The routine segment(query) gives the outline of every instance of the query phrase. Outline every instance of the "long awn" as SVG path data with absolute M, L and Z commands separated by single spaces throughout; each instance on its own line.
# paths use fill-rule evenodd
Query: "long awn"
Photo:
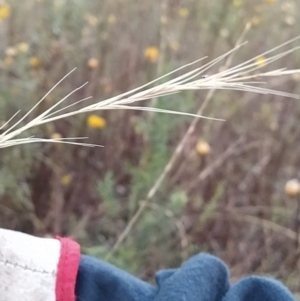
M 278 69 L 266 72 L 256 72 L 260 69 L 300 49 L 300 45 L 290 49 L 274 54 L 277 50 L 281 50 L 284 46 L 289 46 L 294 42 L 300 39 L 300 35 L 282 44 L 256 56 L 244 62 L 223 71 L 222 70 L 213 74 L 208 74 L 212 67 L 219 63 L 245 44 L 238 45 L 229 51 L 213 60 L 199 67 L 196 66 L 207 57 L 205 57 L 185 65 L 144 85 L 117 96 L 72 110 L 75 106 L 86 101 L 92 97 L 87 97 L 73 103 L 62 108 L 57 107 L 61 105 L 75 93 L 89 83 L 87 82 L 72 91 L 48 109 L 36 117 L 26 123 L 27 117 L 45 100 L 47 96 L 71 74 L 76 70 L 72 70 L 54 85 L 44 97 L 37 102 L 35 106 L 16 122 L 10 125 L 20 113 L 20 111 L 13 115 L 0 129 L 10 126 L 0 136 L 0 148 L 10 147 L 16 145 L 40 142 L 62 143 L 87 146 L 92 147 L 98 145 L 80 142 L 78 141 L 87 137 L 64 138 L 58 139 L 43 139 L 32 136 L 25 138 L 15 138 L 20 134 L 27 130 L 40 125 L 75 115 L 94 111 L 123 109 L 130 110 L 137 110 L 191 116 L 215 120 L 223 120 L 217 118 L 209 117 L 185 112 L 166 110 L 154 107 L 149 107 L 137 104 L 141 102 L 175 94 L 189 90 L 231 90 L 256 93 L 261 94 L 268 94 L 291 98 L 300 99 L 300 96 L 295 94 L 262 87 L 266 83 L 257 79 L 269 77 L 275 77 L 300 73 L 300 69 L 289 70 L 285 68 Z M 184 72 L 184 73 L 162 83 L 159 82 L 189 68 L 193 66 L 193 70 Z M 263 57 L 263 64 L 258 64 L 257 59 Z

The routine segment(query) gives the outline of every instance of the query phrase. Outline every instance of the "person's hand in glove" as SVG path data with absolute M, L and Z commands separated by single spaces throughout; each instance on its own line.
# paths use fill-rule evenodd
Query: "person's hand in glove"
M 249 277 L 245 278 L 233 286 L 230 286 L 228 271 L 225 265 L 216 257 L 206 254 L 199 254 L 190 259 L 177 269 L 161 270 L 156 275 L 156 285 L 151 285 L 138 279 L 107 263 L 95 259 L 88 256 L 81 257 L 76 287 L 77 301 L 188 301 L 293 301 L 294 299 L 291 294 L 280 282 L 266 278 L 260 277 Z
M 0 301 L 107 301 L 293 301 L 294 299 L 290 292 L 279 282 L 271 279 L 260 277 L 247 277 L 230 287 L 228 271 L 225 265 L 216 257 L 206 254 L 200 254 L 193 257 L 186 262 L 179 268 L 159 271 L 156 275 L 156 285 L 151 285 L 103 261 L 85 255 L 81 255 L 79 245 L 70 239 L 60 238 L 56 239 L 40 238 L 14 231 L 0 229 Z

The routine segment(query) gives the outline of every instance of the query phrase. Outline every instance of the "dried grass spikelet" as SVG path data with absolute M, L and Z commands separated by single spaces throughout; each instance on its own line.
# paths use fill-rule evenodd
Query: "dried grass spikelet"
M 15 47 L 9 47 L 5 49 L 5 52 L 6 56 L 10 57 L 14 57 L 16 56 L 18 51 L 17 50 Z
M 60 133 L 54 132 L 56 133 L 51 134 L 51 139 L 56 140 L 61 140 L 62 139 L 62 135 Z
M 1 119 L 0 124 L 0 130 L 6 130 L 8 127 L 8 125 L 6 121 L 2 121 Z
M 290 196 L 291 197 L 295 197 L 299 195 L 300 191 L 300 183 L 298 179 L 292 179 L 288 181 L 287 181 L 285 185 L 285 191 L 286 195 Z
M 266 83 L 260 80 L 267 78 L 282 76 L 300 74 L 300 69 L 294 69 L 290 70 L 283 68 L 270 71 L 257 71 L 262 68 L 300 49 L 300 46 L 296 47 L 291 47 L 291 43 L 300 39 L 299 36 L 282 44 L 228 69 L 224 69 L 212 74 L 208 74 L 212 67 L 220 63 L 226 58 L 231 56 L 234 51 L 246 44 L 244 43 L 235 47 L 226 53 L 200 66 L 198 64 L 206 58 L 203 58 L 179 68 L 144 85 L 119 95 L 100 101 L 90 104 L 86 104 L 86 101 L 92 97 L 86 97 L 80 100 L 60 108 L 58 107 L 64 104 L 67 99 L 84 87 L 87 83 L 75 89 L 54 104 L 39 115 L 32 119 L 27 121 L 27 117 L 43 102 L 47 99 L 53 90 L 65 80 L 75 69 L 71 71 L 60 80 L 23 116 L 19 120 L 14 121 L 20 112 L 16 112 L 0 129 L 4 129 L 4 126 L 10 125 L 0 135 L 0 148 L 4 148 L 16 145 L 40 142 L 63 143 L 88 146 L 93 147 L 98 145 L 78 142 L 78 139 L 84 139 L 87 137 L 66 138 L 58 139 L 44 139 L 31 136 L 26 138 L 15 138 L 20 134 L 27 130 L 37 126 L 82 113 L 93 114 L 96 112 L 107 110 L 135 110 L 173 114 L 189 116 L 214 120 L 223 120 L 213 117 L 209 117 L 196 114 L 162 109 L 155 107 L 140 105 L 141 102 L 175 94 L 185 91 L 204 90 L 227 90 L 249 92 L 266 95 L 267 94 L 298 99 L 300 99 L 299 95 L 267 88 L 261 85 Z M 263 57 L 264 59 L 264 64 L 257 64 L 257 59 Z M 281 50 L 282 48 L 287 46 L 287 50 Z M 81 104 L 80 108 L 73 106 Z M 276 53 L 279 50 L 282 52 Z
M 197 154 L 201 157 L 205 157 L 209 154 L 211 149 L 209 144 L 205 141 L 204 140 L 200 140 L 197 144 L 196 146 L 196 150 Z
M 91 69 L 95 69 L 99 67 L 99 60 L 97 58 L 91 57 L 93 58 L 88 59 L 87 64 L 87 66 Z

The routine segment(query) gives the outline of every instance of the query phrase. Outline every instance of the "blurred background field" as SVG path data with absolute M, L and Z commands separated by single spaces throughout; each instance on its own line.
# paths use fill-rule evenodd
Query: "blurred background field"
M 97 112 L 90 115 L 81 115 L 42 126 L 32 130 L 26 134 L 45 138 L 87 136 L 89 142 L 104 145 L 104 149 L 54 144 L 34 144 L 1 149 L 0 162 L 0 226 L 23 231 L 37 235 L 71 235 L 81 243 L 84 252 L 107 260 L 145 279 L 151 279 L 157 269 L 179 265 L 186 258 L 201 251 L 210 252 L 220 257 L 230 266 L 233 280 L 248 274 L 271 275 L 281 280 L 295 292 L 300 292 L 299 197 L 292 191 L 284 191 L 287 180 L 300 177 L 300 104 L 298 100 L 240 92 L 218 91 L 210 100 L 203 113 L 207 116 L 226 119 L 226 122 L 200 120 L 184 146 L 181 154 L 163 183 L 148 202 L 146 197 L 166 165 L 192 121 L 191 117 L 128 111 Z M 42 107 L 34 112 L 31 118 L 60 99 L 85 81 L 89 81 L 88 85 L 71 99 L 70 103 L 89 95 L 94 96 L 90 103 L 122 93 L 147 82 L 162 74 L 204 56 L 213 59 L 232 48 L 248 21 L 253 25 L 244 39 L 250 42 L 234 55 L 232 64 L 239 63 L 300 34 L 300 2 L 296 0 L 164 0 L 104 0 L 100 1 L 68 0 L 1 0 L 0 6 L 0 121 L 3 125 L 17 110 L 28 111 L 58 80 L 76 66 L 76 71 L 48 96 Z M 162 108 L 196 113 L 209 91 L 202 90 L 164 98 L 151 103 Z M 300 76 L 286 76 L 268 80 L 268 87 L 300 94 Z M 300 68 L 300 51 L 267 68 L 289 67 L 293 69 Z M 137 220 L 135 214 L 141 205 L 143 209 Z

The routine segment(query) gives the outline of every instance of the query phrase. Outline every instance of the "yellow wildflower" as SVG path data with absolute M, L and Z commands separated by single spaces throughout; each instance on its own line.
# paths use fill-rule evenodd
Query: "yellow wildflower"
M 178 15 L 183 18 L 185 18 L 189 16 L 189 12 L 188 8 L 184 7 L 181 7 L 178 11 Z
M 147 60 L 153 63 L 157 62 L 158 57 L 159 55 L 159 51 L 157 47 L 152 46 L 147 48 L 146 48 L 144 52 L 144 55 Z
M 115 24 L 117 20 L 116 16 L 114 14 L 110 14 L 107 19 L 109 24 Z
M 40 67 L 41 66 L 41 62 L 39 58 L 37 57 L 31 57 L 29 63 L 31 67 L 36 68 Z
M 199 156 L 203 157 L 207 156 L 210 152 L 210 146 L 206 141 L 202 140 L 198 142 L 196 146 L 196 152 L 197 152 Z
M 267 3 L 273 3 L 277 0 L 266 0 Z
M 72 175 L 70 174 L 65 174 L 65 175 L 61 177 L 61 183 L 65 186 L 67 186 L 71 183 L 72 179 Z
M 0 5 L 0 21 L 1 21 L 9 17 L 10 15 L 11 9 L 9 4 L 4 4 Z
M 90 58 L 87 63 L 88 67 L 91 69 L 96 69 L 99 65 L 99 60 L 95 58 Z
M 233 5 L 236 7 L 241 7 L 243 3 L 243 1 L 241 0 L 233 0 Z
M 289 197 L 294 197 L 298 195 L 299 195 L 300 191 L 300 184 L 298 180 L 296 179 L 292 179 L 288 181 L 287 180 L 285 187 L 285 191 L 286 195 L 291 196 Z
M 260 67 L 264 67 L 266 64 L 266 58 L 262 56 L 260 58 L 259 56 L 256 60 L 256 64 Z
M 29 48 L 29 46 L 26 42 L 22 42 L 18 44 L 17 47 L 19 51 L 24 53 L 28 52 Z
M 88 127 L 92 128 L 96 128 L 101 129 L 105 127 L 106 125 L 106 120 L 103 118 L 97 115 L 89 115 L 87 119 L 87 123 Z

